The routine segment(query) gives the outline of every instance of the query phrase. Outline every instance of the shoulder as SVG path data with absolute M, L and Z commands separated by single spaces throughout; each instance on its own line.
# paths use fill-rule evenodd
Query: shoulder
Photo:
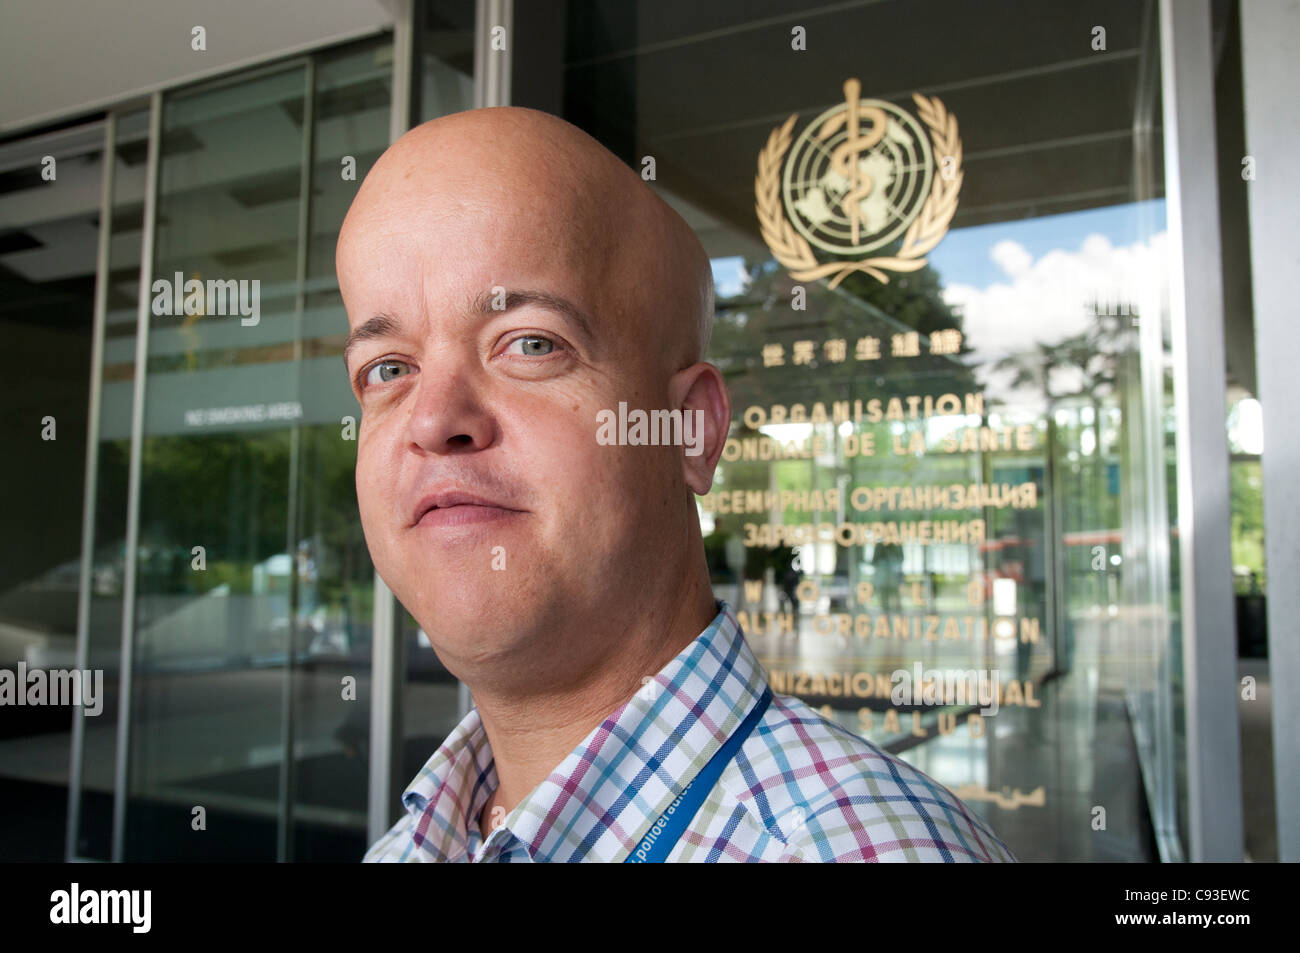
M 903 861 L 984 862 L 1015 861 L 1007 846 L 947 788 L 906 762 L 829 720 L 797 698 L 775 694 L 768 711 L 743 750 L 743 801 L 764 828 L 778 833 L 786 848 L 785 860 L 820 862 L 853 861 Z
M 404 811 L 398 821 L 368 849 L 362 860 L 363 863 L 418 862 L 422 859 L 414 844 L 413 835 L 413 819 L 410 813 Z

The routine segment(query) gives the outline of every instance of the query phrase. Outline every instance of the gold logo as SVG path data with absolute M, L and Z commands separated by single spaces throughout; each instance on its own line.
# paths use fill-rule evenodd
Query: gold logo
M 926 265 L 925 255 L 944 237 L 955 212 L 962 180 L 961 145 L 956 121 L 938 98 L 912 94 L 920 120 L 891 102 L 860 98 L 860 81 L 851 78 L 844 83 L 845 101 L 817 117 L 790 147 L 797 112 L 773 131 L 759 157 L 755 184 L 757 213 L 763 238 L 775 257 L 800 282 L 831 276 L 832 289 L 854 271 L 863 271 L 885 284 L 890 280 L 886 270 L 909 273 Z M 860 260 L 820 262 L 813 247 L 836 256 L 860 256 Z M 868 257 L 896 243 L 901 235 L 901 242 L 891 255 Z

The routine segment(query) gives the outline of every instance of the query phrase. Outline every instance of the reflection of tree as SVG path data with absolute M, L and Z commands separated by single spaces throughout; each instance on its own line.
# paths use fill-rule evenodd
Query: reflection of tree
M 1082 331 L 1051 343 L 1036 342 L 1032 349 L 1004 357 L 995 363 L 994 370 L 1008 373 L 1007 385 L 1013 390 L 1041 393 L 1043 410 L 1047 423 L 1049 466 L 1043 482 L 1049 529 L 1045 557 L 1046 586 L 1055 586 L 1058 553 L 1065 575 L 1060 596 L 1064 603 L 1062 642 L 1057 668 L 1069 669 L 1073 643 L 1073 621 L 1069 610 L 1072 604 L 1102 605 L 1110 601 L 1110 576 L 1116 570 L 1109 561 L 1110 547 L 1103 549 L 1104 571 L 1092 568 L 1092 546 L 1064 547 L 1064 534 L 1077 530 L 1118 530 L 1118 497 L 1110 492 L 1109 467 L 1117 464 L 1107 458 L 1105 421 L 1107 407 L 1115 403 L 1126 350 L 1131 344 L 1131 325 L 1137 310 L 1104 308 L 1094 301 L 1092 323 Z M 1091 422 L 1075 424 L 1075 413 L 1081 403 L 1091 409 Z M 1056 420 L 1057 408 L 1064 404 L 1074 408 L 1061 423 Z M 989 403 L 1004 407 L 1013 401 L 997 396 Z M 1091 439 L 1090 453 L 1084 447 L 1085 425 Z M 1062 523 L 1056 526 L 1054 513 L 1060 513 Z M 1064 379 L 1073 385 L 1069 390 L 1061 385 Z
M 1050 344 L 1036 341 L 1034 350 L 1004 356 L 993 365 L 996 371 L 1011 371 L 1009 386 L 1014 389 L 1029 387 L 1042 392 L 1047 406 L 1066 396 L 1086 396 L 1094 402 L 1111 393 L 1117 377 L 1121 353 L 1128 334 L 1128 317 L 1097 312 L 1093 324 L 1085 330 Z M 1054 371 L 1074 371 L 1082 382 L 1080 389 L 1067 394 L 1052 391 L 1052 379 Z M 990 403 L 1003 403 L 999 398 Z
M 731 299 L 719 299 L 709 358 L 723 370 L 733 400 L 733 437 L 755 437 L 740 418 L 747 405 L 802 404 L 807 410 L 820 401 L 830 413 L 833 402 L 976 392 L 979 385 L 963 357 L 969 350 L 964 343 L 957 354 L 929 354 L 928 337 L 934 330 L 961 329 L 961 319 L 943 299 L 939 275 L 931 268 L 894 276 L 887 285 L 861 273 L 850 276 L 834 291 L 823 282 L 799 285 L 772 259 L 746 259 L 744 292 Z M 863 482 L 878 483 L 913 477 L 916 470 L 932 472 L 938 464 L 928 458 L 898 457 L 889 452 L 889 425 L 862 423 L 858 432 L 876 431 L 877 457 L 852 459 L 836 469 L 807 462 L 732 461 L 722 464 L 718 489 L 828 488 L 844 475 L 856 486 L 859 468 L 874 475 Z M 744 522 L 765 521 L 761 514 L 716 514 L 718 539 L 740 533 Z M 891 356 L 892 336 L 917 331 L 919 356 Z M 856 360 L 855 347 L 862 336 L 879 339 L 880 358 L 868 361 Z M 801 339 L 814 341 L 814 356 L 809 366 L 793 366 L 793 344 Z M 785 366 L 765 367 L 763 348 L 771 343 L 784 346 Z M 826 340 L 842 339 L 847 352 L 843 361 L 831 361 L 822 348 Z M 762 575 L 754 567 L 766 558 L 760 551 L 748 550 L 745 576 Z M 806 297 L 804 310 L 793 308 L 795 287 L 801 287 Z M 850 550 L 841 550 L 836 561 L 847 560 Z
M 1083 331 L 1050 344 L 1036 341 L 1034 350 L 1005 356 L 994 364 L 995 371 L 1010 371 L 1009 386 L 1014 390 L 1028 388 L 1043 394 L 1045 416 L 1052 419 L 1057 403 L 1067 399 L 1085 399 L 1092 410 L 1093 488 L 1098 489 L 1102 484 L 1101 468 L 1104 464 L 1103 411 L 1108 399 L 1114 398 L 1125 349 L 1130 340 L 1131 324 L 1137 313 L 1136 309 L 1102 309 L 1099 302 L 1094 302 L 1092 324 Z M 1066 392 L 1054 388 L 1053 380 L 1063 376 L 1080 381 L 1077 389 Z M 989 400 L 993 406 L 1004 406 L 1008 402 L 999 396 Z M 1123 314 L 1111 313 L 1120 310 Z
M 139 545 L 141 556 L 140 592 L 158 593 L 201 592 L 227 582 L 234 592 L 250 592 L 253 566 L 279 554 L 299 551 L 299 541 L 309 541 L 318 576 L 318 593 L 323 603 L 345 599 L 354 583 L 368 581 L 369 565 L 356 506 L 354 485 L 355 443 L 340 439 L 337 427 L 327 425 L 299 428 L 297 519 L 294 545 L 289 540 L 290 432 L 285 429 L 251 432 L 147 437 L 143 448 Z M 191 547 L 205 546 L 208 572 L 191 571 Z
M 1257 593 L 1267 588 L 1264 555 L 1264 532 L 1260 463 L 1256 460 L 1235 460 L 1230 464 L 1231 538 L 1234 574 L 1240 566 L 1247 571 L 1236 579 L 1238 592 Z

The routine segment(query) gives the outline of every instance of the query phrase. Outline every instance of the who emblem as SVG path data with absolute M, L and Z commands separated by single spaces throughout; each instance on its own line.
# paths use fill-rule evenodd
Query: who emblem
M 775 257 L 798 282 L 832 276 L 831 289 L 856 270 L 888 283 L 887 271 L 912 272 L 926 265 L 926 254 L 944 237 L 955 212 L 962 180 L 961 145 L 956 121 L 939 99 L 913 94 L 916 116 L 887 101 L 861 98 L 859 81 L 851 78 L 844 83 L 845 100 L 814 119 L 790 147 L 797 113 L 773 130 L 759 156 L 755 183 L 756 209 L 763 237 Z M 822 263 L 813 248 L 837 257 Z

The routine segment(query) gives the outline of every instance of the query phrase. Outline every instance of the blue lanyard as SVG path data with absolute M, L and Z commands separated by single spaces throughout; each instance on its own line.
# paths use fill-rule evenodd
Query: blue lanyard
M 763 715 L 772 698 L 771 690 L 766 687 L 757 704 L 731 736 L 665 811 L 626 859 L 625 863 L 663 863 L 697 813 L 716 783 L 726 765 L 736 754 Z

